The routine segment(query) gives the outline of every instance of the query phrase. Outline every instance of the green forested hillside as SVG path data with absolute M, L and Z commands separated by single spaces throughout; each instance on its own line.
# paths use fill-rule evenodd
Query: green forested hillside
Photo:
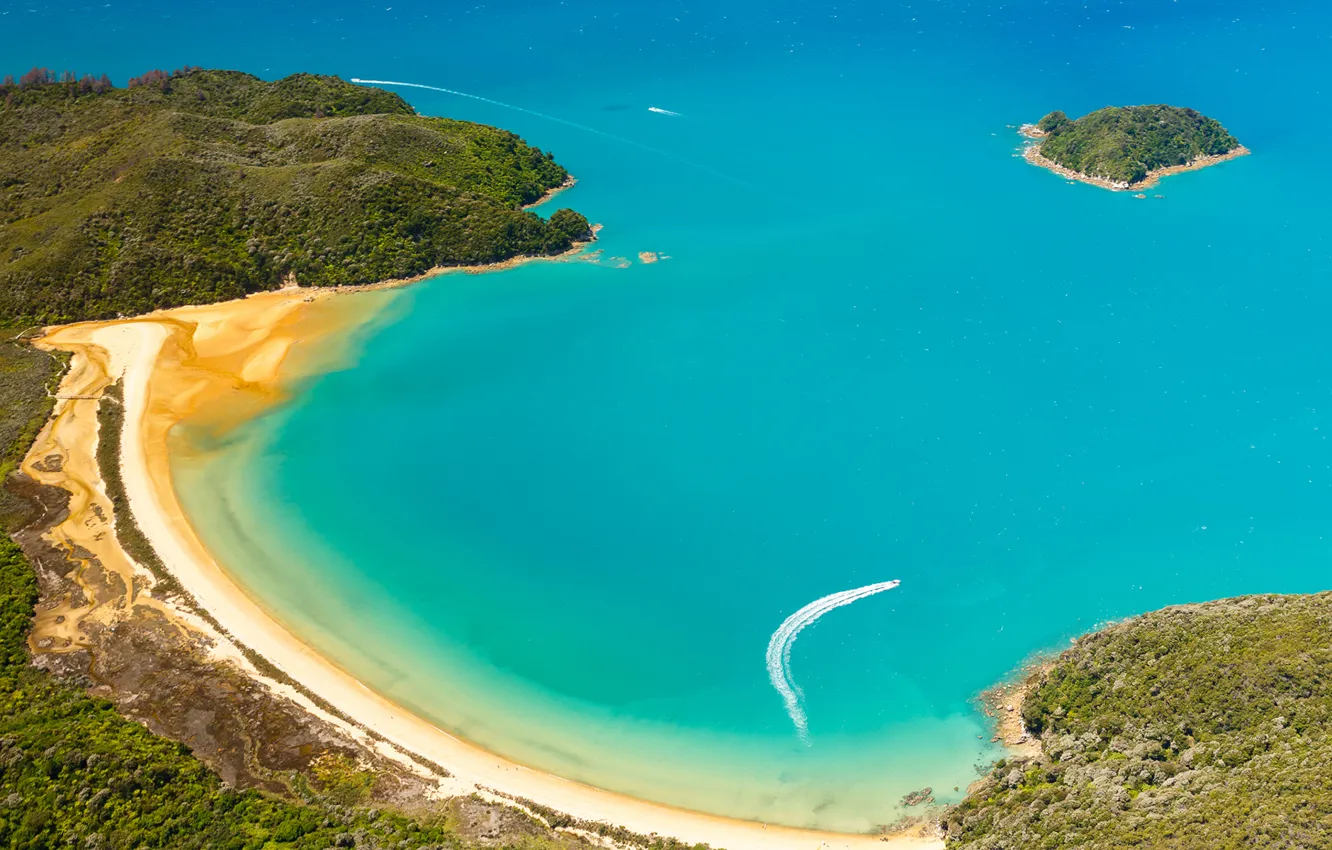
M 1041 154 L 1059 165 L 1079 173 L 1130 184 L 1142 181 L 1151 170 L 1186 164 L 1202 156 L 1228 153 L 1239 146 L 1239 142 L 1216 121 L 1193 110 L 1162 105 L 1105 108 L 1071 121 L 1061 112 L 1053 112 L 1043 118 L 1036 127 L 1049 135 L 1041 143 Z
M 1023 703 L 1026 727 L 1042 735 L 1042 759 L 1002 762 L 946 819 L 949 850 L 1120 850 L 1126 848 L 1225 850 L 1232 848 L 1332 848 L 1332 592 L 1309 596 L 1257 596 L 1168 609 L 1148 614 L 1083 638 L 1055 662 Z
M 302 285 L 360 284 L 421 273 L 433 266 L 488 263 L 516 256 L 558 254 L 589 234 L 586 219 L 564 211 L 548 221 L 520 208 L 566 180 L 569 174 L 546 154 L 508 132 L 477 124 L 417 116 L 399 96 L 326 77 L 297 75 L 272 83 L 242 73 L 191 69 L 170 75 L 154 72 L 116 89 L 106 79 L 58 80 L 40 71 L 0 87 L 0 315 L 6 322 L 48 323 L 138 313 L 158 308 L 224 299 L 278 286 L 292 273 Z

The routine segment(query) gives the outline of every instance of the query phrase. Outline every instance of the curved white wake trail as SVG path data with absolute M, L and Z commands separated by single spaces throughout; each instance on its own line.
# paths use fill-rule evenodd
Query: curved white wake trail
M 890 588 L 881 586 L 890 583 L 886 582 L 829 595 L 809 604 L 787 619 L 770 641 L 770 649 L 780 648 L 779 666 L 784 680 L 798 699 L 803 700 L 803 692 L 795 682 L 791 673 L 790 658 L 794 642 L 802 630 L 829 611 Z M 803 722 L 797 721 L 797 727 L 803 727 Z M 799 717 L 804 718 L 802 710 Z M 769 669 L 771 674 L 772 668 L 770 663 Z
M 770 638 L 766 654 L 766 662 L 771 683 L 782 697 L 787 711 L 802 742 L 809 746 L 807 718 L 802 705 L 803 693 L 795 683 L 790 670 L 791 649 L 800 632 L 830 611 L 870 596 L 898 587 L 901 581 L 893 580 L 831 594 L 808 604 L 787 618 Z
M 806 715 L 802 708 L 803 693 L 792 677 L 790 670 L 790 657 L 793 644 L 800 631 L 829 611 L 858 599 L 866 589 L 862 588 L 829 595 L 807 605 L 786 619 L 770 639 L 766 658 L 770 681 L 782 696 L 788 713 L 802 741 L 809 745 Z
M 407 87 L 435 91 L 474 100 L 517 111 L 566 125 L 581 130 L 631 144 L 638 144 L 630 140 L 621 138 L 605 132 L 554 116 L 480 96 L 446 88 L 410 82 L 364 79 L 352 77 L 350 82 L 358 84 Z
M 622 143 L 630 145 L 700 170 L 727 181 L 751 188 L 750 184 L 719 171 L 664 150 L 555 116 L 477 95 L 442 87 L 411 82 L 353 78 L 349 79 L 354 84 L 406 87 L 440 92 L 489 104 L 516 111 L 561 124 Z M 670 115 L 666 110 L 656 110 Z

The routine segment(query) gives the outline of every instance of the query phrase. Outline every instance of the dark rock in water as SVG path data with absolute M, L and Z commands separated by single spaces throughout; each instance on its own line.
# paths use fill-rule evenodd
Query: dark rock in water
M 920 790 L 909 793 L 902 798 L 901 803 L 904 806 L 915 806 L 925 804 L 933 803 L 932 788 L 928 786 Z

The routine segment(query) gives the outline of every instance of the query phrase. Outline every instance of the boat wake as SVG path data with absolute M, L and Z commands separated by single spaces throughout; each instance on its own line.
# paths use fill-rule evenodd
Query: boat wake
M 801 740 L 806 746 L 810 745 L 807 719 L 803 706 L 803 693 L 793 678 L 790 667 L 791 648 L 801 631 L 832 610 L 899 586 L 900 581 L 892 580 L 828 595 L 808 604 L 786 619 L 773 634 L 767 647 L 766 662 L 771 683 L 782 697 L 787 711 Z
M 523 107 L 472 94 L 437 86 L 408 82 L 353 78 L 349 79 L 352 83 L 366 85 L 407 87 L 440 92 L 520 112 L 575 128 L 582 131 L 599 135 L 618 141 L 637 145 L 638 143 L 578 123 Z
M 481 96 L 443 87 L 411 82 L 357 78 L 353 77 L 350 82 L 362 85 L 405 87 L 439 92 L 512 110 L 571 127 L 581 131 L 599 136 L 649 152 L 702 171 L 729 182 L 749 188 L 753 188 L 750 184 L 705 165 L 690 160 L 668 151 L 633 140 L 545 113 Z M 680 114 L 650 106 L 651 111 L 675 116 Z
M 681 113 L 653 106 L 648 107 L 648 111 L 659 114 L 675 117 L 680 117 Z

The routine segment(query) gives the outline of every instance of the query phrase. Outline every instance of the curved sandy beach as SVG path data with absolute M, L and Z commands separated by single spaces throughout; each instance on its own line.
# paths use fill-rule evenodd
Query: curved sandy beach
M 735 850 L 883 847 L 940 849 L 944 843 L 931 833 L 889 836 L 834 834 L 771 826 L 674 809 L 593 788 L 512 763 L 457 738 L 389 702 L 316 653 L 275 620 L 233 583 L 201 543 L 189 524 L 172 487 L 166 438 L 172 427 L 186 417 L 225 408 L 229 416 L 246 415 L 280 396 L 279 381 L 293 346 L 301 340 L 357 325 L 373 307 L 356 316 L 350 309 L 326 309 L 332 293 L 287 289 L 222 304 L 181 308 L 133 319 L 50 328 L 38 344 L 72 353 L 73 363 L 64 383 L 51 428 L 59 429 L 78 406 L 97 405 L 87 392 L 121 379 L 125 406 L 121 459 L 124 487 L 137 524 L 175 580 L 239 643 L 263 656 L 292 679 L 363 728 L 400 748 L 446 768 L 452 774 L 441 794 L 468 794 L 478 790 L 531 800 L 583 820 L 605 822 L 642 834 L 658 834 Z M 73 439 L 90 459 L 95 456 L 96 430 L 87 428 L 86 412 L 79 418 L 83 425 L 64 435 L 67 449 Z

